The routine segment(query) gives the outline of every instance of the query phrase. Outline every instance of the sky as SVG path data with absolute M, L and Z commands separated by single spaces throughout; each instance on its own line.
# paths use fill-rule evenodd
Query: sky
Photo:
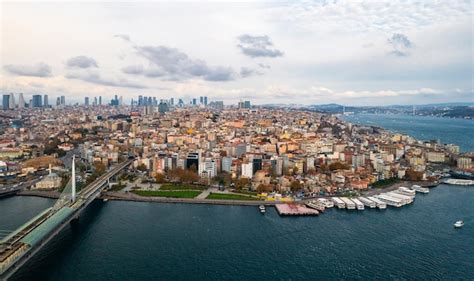
M 0 93 L 47 94 L 51 97 L 65 95 L 69 102 L 83 102 L 85 97 L 102 96 L 106 101 L 117 94 L 127 102 L 139 95 L 158 97 L 158 99 L 183 98 L 188 101 L 193 97 L 208 96 L 209 100 L 222 100 L 226 104 L 236 103 L 240 100 L 250 100 L 255 104 L 316 104 L 337 103 L 347 105 L 419 104 L 453 102 L 474 102 L 474 70 L 473 19 L 474 1 L 406 1 L 392 0 L 388 1 L 214 2 L 161 2 L 153 1 L 137 2 L 127 1 L 118 3 L 86 1 L 27 2 L 23 1 L 0 2 L 1 17 L 0 58 Z

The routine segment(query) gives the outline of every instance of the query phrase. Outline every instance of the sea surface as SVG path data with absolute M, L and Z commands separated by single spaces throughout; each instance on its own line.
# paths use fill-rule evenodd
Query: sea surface
M 398 115 L 388 114 L 354 114 L 342 116 L 343 119 L 356 124 L 379 126 L 391 131 L 409 135 L 420 140 L 439 140 L 443 143 L 453 143 L 459 145 L 462 152 L 470 151 L 474 151 L 474 120 L 435 117 L 427 116 Z
M 317 217 L 280 217 L 271 206 L 265 215 L 260 214 L 256 206 L 226 206 L 110 201 L 106 202 L 96 201 L 88 207 L 79 220 L 64 231 L 17 273 L 13 280 L 189 280 L 452 280 L 474 280 L 474 187 L 466 187 L 439 185 L 426 195 L 418 194 L 413 204 L 398 209 L 353 211 L 332 209 Z M 11 228 L 19 226 L 42 209 L 55 203 L 50 199 L 27 197 L 11 197 L 0 200 L 0 226 Z M 461 229 L 454 229 L 453 222 L 463 218 L 467 224 Z

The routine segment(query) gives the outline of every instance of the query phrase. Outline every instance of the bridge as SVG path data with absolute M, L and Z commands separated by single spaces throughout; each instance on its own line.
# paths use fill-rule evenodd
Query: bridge
M 47 209 L 42 212 L 12 232 L 0 241 L 0 280 L 7 280 L 38 252 L 63 229 L 73 220 L 78 218 L 80 214 L 92 201 L 98 197 L 109 181 L 113 177 L 126 167 L 132 163 L 134 159 L 129 159 L 118 164 L 96 179 L 76 194 L 75 171 L 74 158 L 73 156 L 72 175 L 71 180 L 53 207 Z

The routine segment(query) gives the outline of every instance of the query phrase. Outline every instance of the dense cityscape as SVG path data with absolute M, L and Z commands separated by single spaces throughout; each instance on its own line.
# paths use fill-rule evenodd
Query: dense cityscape
M 474 116 L 473 24 L 474 7 L 470 1 L 361 1 L 339 0 L 296 1 L 14 1 L 0 1 L 0 281 L 209 280 L 474 280 Z
M 372 186 L 389 185 L 402 180 L 436 182 L 451 170 L 468 171 L 472 169 L 473 153 L 460 153 L 459 145 L 442 144 L 437 141 L 420 141 L 405 135 L 392 133 L 377 127 L 356 125 L 343 121 L 340 116 L 288 109 L 268 109 L 251 105 L 249 100 L 225 106 L 222 101 L 208 101 L 207 97 L 194 98 L 186 103 L 181 99 L 175 104 L 173 98 L 166 100 L 140 96 L 125 106 L 121 97 L 116 96 L 105 105 L 100 97 L 94 97 L 92 104 L 87 96 L 83 105 L 66 105 L 64 96 L 58 97 L 56 105 L 49 105 L 48 96 L 34 95 L 26 105 L 21 93 L 16 104 L 14 94 L 3 95 L 3 117 L 0 157 L 0 170 L 3 184 L 15 183 L 34 176 L 51 165 L 60 172 L 61 176 L 49 176 L 27 189 L 34 190 L 60 190 L 71 174 L 63 168 L 71 163 L 56 161 L 71 151 L 80 156 L 81 181 L 87 183 L 127 157 L 136 157 L 132 165 L 143 183 L 175 183 L 198 184 L 200 188 L 187 186 L 187 190 L 202 189 L 201 185 L 239 192 L 246 191 L 267 200 L 292 200 L 320 195 L 359 194 Z M 117 182 L 116 191 L 127 186 L 127 180 Z M 187 192 L 162 195 L 172 197 L 189 196 Z M 243 194 L 237 199 L 249 199 Z

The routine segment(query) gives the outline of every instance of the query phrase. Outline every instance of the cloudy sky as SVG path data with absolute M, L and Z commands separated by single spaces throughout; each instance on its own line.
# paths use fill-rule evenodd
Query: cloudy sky
M 155 96 L 159 98 L 182 97 L 186 99 L 206 95 L 211 100 L 222 100 L 227 104 L 250 98 L 255 104 L 276 103 L 321 104 L 334 102 L 349 105 L 419 104 L 445 102 L 474 102 L 473 14 L 474 6 L 471 1 L 390 1 L 353 1 L 265 2 L 173 2 L 114 3 L 110 2 L 0 2 L 1 16 L 0 92 L 34 94 L 65 95 L 69 101 L 82 101 L 85 96 L 103 96 L 106 100 L 116 94 L 122 95 L 127 102 L 138 95 Z

